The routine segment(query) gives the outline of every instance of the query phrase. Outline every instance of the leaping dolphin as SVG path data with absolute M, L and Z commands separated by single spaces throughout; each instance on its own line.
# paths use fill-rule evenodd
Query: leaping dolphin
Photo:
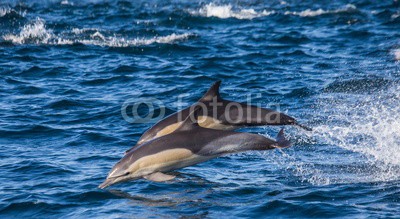
M 164 174 L 170 171 L 197 164 L 226 154 L 235 153 L 251 150 L 265 150 L 277 148 L 290 147 L 290 142 L 285 139 L 283 129 L 279 132 L 276 141 L 267 138 L 261 135 L 231 131 L 215 130 L 201 127 L 196 120 L 201 120 L 198 116 L 201 107 L 197 107 L 180 125 L 173 133 L 151 140 L 137 146 L 127 153 L 112 169 L 108 175 L 106 180 L 98 187 L 102 189 L 117 183 L 143 178 L 154 181 L 164 181 L 173 179 L 175 176 Z
M 143 134 L 138 141 L 137 145 L 141 144 L 145 142 L 164 135 L 169 134 L 176 130 L 181 124 L 183 120 L 190 114 L 190 110 L 195 105 L 200 105 L 205 107 L 207 109 L 202 111 L 204 115 L 200 115 L 199 124 L 202 127 L 220 130 L 233 130 L 244 127 L 249 126 L 274 125 L 296 125 L 306 130 L 310 130 L 312 129 L 300 124 L 292 117 L 274 110 L 222 99 L 219 92 L 221 81 L 216 81 L 209 89 L 199 101 L 193 105 L 169 116 L 154 125 Z

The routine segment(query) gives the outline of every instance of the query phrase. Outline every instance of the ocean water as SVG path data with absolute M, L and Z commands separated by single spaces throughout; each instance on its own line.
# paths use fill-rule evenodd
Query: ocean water
M 400 218 L 400 10 L 398 1 L 302 1 L 298 0 L 264 1 L 117 1 L 107 0 L 17 1 L 1 0 L 0 5 L 0 218 L 266 218 Z M 112 167 L 153 123 L 131 123 L 123 118 L 122 106 L 129 101 L 136 102 L 148 97 L 160 100 L 169 114 L 196 101 L 215 80 L 222 80 L 221 94 L 224 98 L 244 102 L 250 97 L 256 103 L 285 112 L 313 128 L 312 133 L 293 127 L 284 128 L 293 145 L 288 149 L 230 155 L 176 171 L 178 177 L 170 182 L 158 183 L 141 180 L 116 185 L 104 191 L 97 188 Z M 281 127 L 258 127 L 242 130 L 274 137 Z M 144 116 L 147 110 L 140 108 Z

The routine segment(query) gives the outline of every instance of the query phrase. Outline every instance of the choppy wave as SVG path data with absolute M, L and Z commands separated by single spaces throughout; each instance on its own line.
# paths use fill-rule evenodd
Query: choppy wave
M 203 7 L 196 11 L 188 11 L 193 15 L 198 16 L 211 17 L 215 17 L 224 19 L 228 18 L 245 19 L 253 19 L 259 17 L 268 16 L 275 13 L 275 11 L 270 11 L 264 10 L 260 12 L 258 12 L 251 8 L 245 9 L 233 9 L 232 5 L 228 4 L 229 5 L 217 5 L 213 3 L 209 3 L 209 4 L 203 6 Z
M 7 7 L 0 7 L 0 18 L 3 17 L 7 16 L 8 15 L 15 15 L 23 17 L 25 17 L 26 13 L 26 11 L 17 11 L 11 8 Z
M 195 5 L 187 1 L 151 1 L 71 0 L 27 1 L 3 0 L 0 21 L 0 70 L 0 163 L 1 181 L 0 214 L 5 218 L 22 217 L 130 217 L 135 214 L 145 217 L 218 217 L 223 212 L 234 217 L 262 217 L 266 215 L 282 217 L 363 217 L 396 217 L 399 213 L 400 158 L 399 153 L 399 53 L 398 30 L 400 26 L 398 9 L 391 2 L 360 0 L 346 10 L 347 1 L 339 1 L 332 5 L 317 4 L 313 1 L 254 1 L 250 2 L 226 1 L 207 1 Z M 177 179 L 163 184 L 140 180 L 121 184 L 104 191 L 97 188 L 111 168 L 151 124 L 130 124 L 121 117 L 121 105 L 126 99 L 154 97 L 164 102 L 168 115 L 183 105 L 196 101 L 214 80 L 223 80 L 222 95 L 229 99 L 243 101 L 251 94 L 253 102 L 278 107 L 314 129 L 312 133 L 289 126 L 285 127 L 288 138 L 294 144 L 292 148 L 265 151 L 262 159 L 254 152 L 228 156 L 179 170 Z M 243 132 L 267 132 L 274 139 L 279 127 L 251 127 Z M 113 193 L 113 189 L 128 191 L 134 195 Z M 24 18 L 18 11 L 28 11 Z M 125 48 L 115 48 L 110 46 L 132 46 Z M 360 21 L 353 25 L 347 25 L 354 20 Z
M 38 18 L 34 21 L 24 26 L 18 34 L 8 34 L 3 36 L 3 40 L 17 44 L 37 44 L 60 45 L 68 45 L 77 44 L 92 45 L 106 47 L 129 47 L 150 45 L 155 43 L 164 44 L 168 44 L 188 39 L 190 37 L 194 35 L 190 33 L 177 34 L 175 33 L 165 36 L 157 36 L 150 38 L 135 38 L 133 39 L 116 36 L 115 35 L 109 36 L 105 35 L 101 30 L 94 28 L 74 28 L 69 32 L 64 32 L 59 34 L 55 34 L 52 29 L 46 27 L 45 20 Z
M 357 10 L 357 8 L 355 5 L 351 4 L 348 4 L 344 7 L 339 9 L 333 10 L 329 10 L 319 9 L 315 10 L 307 9 L 303 11 L 299 12 L 293 12 L 289 11 L 285 12 L 285 15 L 294 15 L 302 17 L 313 17 L 328 14 L 335 14 L 340 13 L 353 12 Z

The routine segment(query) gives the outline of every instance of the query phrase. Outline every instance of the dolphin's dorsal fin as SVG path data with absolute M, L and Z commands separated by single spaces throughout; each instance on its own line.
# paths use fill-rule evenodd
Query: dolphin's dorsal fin
M 201 101 L 210 101 L 215 97 L 220 98 L 219 90 L 221 82 L 221 80 L 217 81 L 208 89 L 208 90 L 203 96 L 200 100 Z
M 190 108 L 191 112 L 190 113 L 187 117 L 175 131 L 184 131 L 191 130 L 194 128 L 199 127 L 197 120 L 200 112 L 202 109 L 202 107 L 197 105 L 194 109 Z

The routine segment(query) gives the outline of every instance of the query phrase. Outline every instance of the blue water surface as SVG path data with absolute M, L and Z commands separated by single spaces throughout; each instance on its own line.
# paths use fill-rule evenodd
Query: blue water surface
M 288 0 L 282 1 L 192 1 L 170 0 L 131 1 L 93 0 L 23 1 L 1 0 L 0 8 L 0 218 L 266 218 L 400 218 L 400 73 L 400 10 L 398 1 L 341 0 L 335 1 Z M 229 155 L 177 171 L 178 178 L 169 182 L 159 183 L 140 180 L 116 185 L 105 191 L 97 188 L 112 167 L 153 123 L 131 123 L 124 118 L 123 106 L 148 98 L 160 99 L 168 114 L 196 102 L 215 80 L 222 80 L 221 93 L 224 98 L 244 102 L 250 98 L 253 102 L 285 112 L 313 128 L 312 133 L 293 127 L 285 128 L 293 146 L 287 149 Z M 281 127 L 258 127 L 241 130 L 274 137 Z M 142 106 L 138 109 L 143 116 L 148 108 Z

